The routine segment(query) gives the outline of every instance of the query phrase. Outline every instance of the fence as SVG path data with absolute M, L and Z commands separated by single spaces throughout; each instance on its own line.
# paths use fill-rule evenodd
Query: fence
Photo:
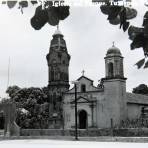
M 119 129 L 115 128 L 117 129 L 100 129 L 84 130 L 78 130 L 78 136 L 81 137 L 90 137 L 107 136 L 111 136 L 128 137 L 134 137 L 139 136 L 143 137 L 148 136 L 148 128 L 127 128 Z M 20 134 L 20 136 L 73 136 L 75 135 L 75 131 L 74 130 L 70 130 L 50 129 L 21 129 Z

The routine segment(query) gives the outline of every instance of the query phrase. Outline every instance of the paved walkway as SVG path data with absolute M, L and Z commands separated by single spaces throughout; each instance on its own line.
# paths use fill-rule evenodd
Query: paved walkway
M 109 136 L 105 137 L 101 136 L 102 137 L 78 137 L 78 141 L 88 141 L 92 142 L 90 141 L 103 142 L 131 142 L 144 143 L 148 143 L 148 137 L 107 137 Z M 30 139 L 40 139 L 55 140 L 59 140 L 72 141 L 76 141 L 75 138 L 76 137 L 68 136 L 24 136 L 14 137 L 16 136 L 10 137 L 5 137 L 1 136 L 0 139 L 1 140 L 15 140 Z

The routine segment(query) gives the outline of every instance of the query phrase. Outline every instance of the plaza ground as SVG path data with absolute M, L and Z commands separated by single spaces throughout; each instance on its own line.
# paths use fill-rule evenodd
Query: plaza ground
M 54 144 L 66 144 L 70 143 L 74 144 L 78 143 L 82 144 L 91 143 L 97 143 L 95 144 L 104 143 L 147 143 L 147 147 L 148 145 L 148 137 L 114 137 L 108 136 L 90 137 L 78 137 L 78 140 L 75 140 L 75 137 L 71 136 L 24 136 L 14 137 L 16 136 L 8 137 L 0 136 L 0 145 L 2 144 L 6 144 L 10 142 L 16 141 L 16 144 L 20 144 L 27 141 L 28 142 L 42 142 L 40 143 L 46 142 L 50 144 L 50 142 Z
M 62 140 L 52 140 L 42 139 L 42 140 L 37 139 L 31 140 L 33 139 L 27 139 L 25 140 L 6 140 L 0 141 L 0 147 L 5 148 L 38 148 L 71 148 L 90 148 L 120 148 L 129 148 L 133 147 L 136 148 L 143 147 L 141 148 L 146 148 L 148 147 L 148 143 L 134 143 L 116 142 L 104 142 L 90 141 L 92 142 L 84 141 L 80 141 Z

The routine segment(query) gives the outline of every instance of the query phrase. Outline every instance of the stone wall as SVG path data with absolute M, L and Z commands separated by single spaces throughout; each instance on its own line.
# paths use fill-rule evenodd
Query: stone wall
M 4 135 L 8 137 L 11 136 L 19 136 L 20 130 L 19 126 L 17 125 L 15 121 L 16 117 L 16 105 L 14 103 L 4 102 L 6 103 L 1 103 L 0 106 L 0 111 L 4 113 L 5 122 L 4 125 Z
M 63 135 L 63 130 L 57 129 L 21 129 L 20 132 L 20 136 L 52 136 L 59 135 Z
M 63 136 L 61 135 L 66 136 L 74 136 L 75 134 L 75 130 L 70 130 L 54 129 L 21 129 L 20 134 L 20 136 Z M 78 135 L 83 137 L 84 136 L 107 136 L 111 135 L 111 132 L 113 132 L 109 129 L 92 130 L 85 130 L 81 129 L 83 130 L 78 130 Z
M 128 137 L 134 137 L 139 136 L 143 137 L 148 136 L 148 128 L 132 128 L 130 129 L 99 129 L 82 130 L 78 130 L 78 135 L 81 137 L 86 137 L 90 136 L 90 137 L 107 136 L 111 136 Z M 74 136 L 75 134 L 75 130 L 65 130 L 65 131 L 61 129 L 55 130 L 57 129 L 21 129 L 20 134 L 20 136 Z
M 136 119 L 140 118 L 142 111 L 141 113 L 142 107 L 148 107 L 148 96 L 139 94 L 130 93 L 126 93 L 127 105 L 127 111 L 128 117 L 130 120 L 135 119 Z

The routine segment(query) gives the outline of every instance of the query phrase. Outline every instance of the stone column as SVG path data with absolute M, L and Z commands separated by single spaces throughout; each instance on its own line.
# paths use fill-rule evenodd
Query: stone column
M 94 105 L 93 102 L 90 106 L 91 108 L 92 120 L 92 127 L 94 127 Z

